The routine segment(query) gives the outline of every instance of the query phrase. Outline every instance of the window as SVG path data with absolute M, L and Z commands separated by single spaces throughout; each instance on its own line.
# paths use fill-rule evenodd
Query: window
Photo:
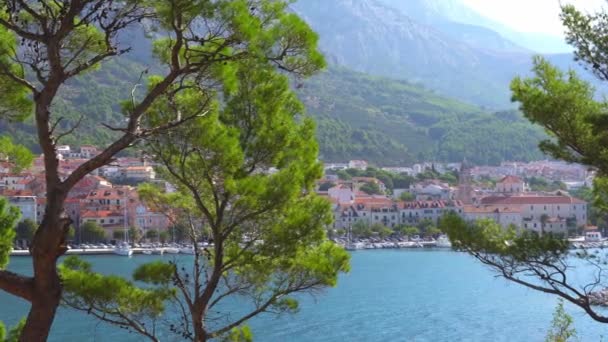
M 102 219 L 101 218 L 100 223 L 104 223 L 105 221 L 106 220 Z
M 533 226 L 534 226 L 535 229 L 537 226 L 537 224 L 535 222 Z
M 534 210 L 534 206 L 532 204 L 530 207 L 530 210 Z
M 557 210 L 559 211 L 560 210 L 560 206 L 557 206 Z

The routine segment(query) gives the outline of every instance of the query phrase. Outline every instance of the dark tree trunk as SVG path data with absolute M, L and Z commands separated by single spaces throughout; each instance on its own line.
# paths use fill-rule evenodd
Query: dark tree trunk
M 65 192 L 58 187 L 55 191 L 48 192 L 46 211 L 42 222 L 37 231 L 30 249 L 33 261 L 34 275 L 30 310 L 19 341 L 28 342 L 46 341 L 48 337 L 62 293 L 62 285 L 57 270 L 56 262 L 59 257 L 64 254 L 67 249 L 65 245 L 65 239 L 71 220 L 63 215 L 63 205 L 65 198 Z

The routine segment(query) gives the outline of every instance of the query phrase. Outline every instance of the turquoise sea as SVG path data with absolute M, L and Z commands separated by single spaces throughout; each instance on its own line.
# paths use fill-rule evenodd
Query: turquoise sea
M 331 342 L 354 341 L 543 341 L 550 324 L 557 301 L 555 297 L 530 290 L 496 277 L 486 268 L 466 254 L 441 250 L 372 250 L 352 253 L 351 273 L 341 276 L 338 286 L 320 294 L 302 299 L 300 312 L 292 316 L 262 316 L 250 322 L 256 341 L 319 341 Z M 51 341 L 138 341 L 143 340 L 122 330 L 98 322 L 80 313 L 61 308 L 53 327 Z M 139 264 L 159 258 L 169 259 L 175 256 L 146 256 L 138 255 L 131 258 L 112 256 L 86 256 L 98 272 L 128 275 Z M 573 317 L 581 341 L 608 341 L 608 325 L 597 323 L 590 319 L 578 308 L 566 305 L 567 310 Z M 0 319 L 12 325 L 27 313 L 27 306 L 21 300 L 0 293 Z M 9 269 L 28 273 L 31 260 L 26 257 L 13 257 Z M 166 337 L 166 341 L 181 341 L 177 338 Z

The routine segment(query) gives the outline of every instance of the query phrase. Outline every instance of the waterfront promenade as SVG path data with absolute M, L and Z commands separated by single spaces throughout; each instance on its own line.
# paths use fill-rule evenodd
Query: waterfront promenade
M 90 249 L 70 249 L 64 254 L 69 255 L 110 255 L 114 254 L 114 248 L 92 248 Z M 29 250 L 12 250 L 10 256 L 30 256 Z M 132 248 L 133 254 L 143 254 L 143 250 L 149 250 L 149 248 Z

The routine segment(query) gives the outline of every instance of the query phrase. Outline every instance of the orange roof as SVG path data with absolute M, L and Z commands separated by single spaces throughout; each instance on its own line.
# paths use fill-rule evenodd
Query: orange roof
M 521 207 L 517 206 L 490 205 L 477 206 L 469 205 L 464 205 L 463 209 L 465 213 L 521 213 Z
M 121 217 L 124 215 L 123 214 L 113 211 L 102 210 L 98 211 L 92 211 L 88 210 L 90 211 L 84 211 L 81 213 L 81 217 L 84 218 L 94 218 L 113 217 Z
M 445 201 L 441 200 L 432 200 L 430 201 L 416 201 L 402 202 L 401 206 L 405 209 L 410 209 L 431 208 L 442 208 L 448 205 Z
M 529 205 L 538 204 L 586 204 L 587 202 L 573 197 L 563 196 L 490 196 L 481 199 L 481 203 L 486 204 L 509 204 L 522 205 L 531 204 Z
M 32 191 L 28 189 L 24 190 L 12 190 L 7 189 L 0 191 L 0 195 L 3 196 L 7 197 L 12 196 L 33 196 L 33 192 Z

